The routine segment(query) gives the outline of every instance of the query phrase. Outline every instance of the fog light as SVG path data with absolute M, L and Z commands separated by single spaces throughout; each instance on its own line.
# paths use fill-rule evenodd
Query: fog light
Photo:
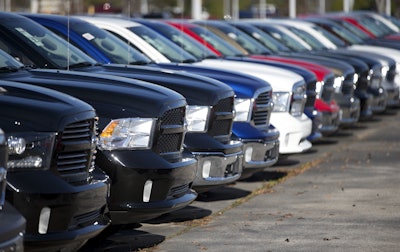
M 204 162 L 202 166 L 202 177 L 204 178 L 208 178 L 210 176 L 211 168 L 211 161 L 208 160 Z
M 248 147 L 245 151 L 245 160 L 246 162 L 250 162 L 252 159 L 253 147 Z
M 143 202 L 149 202 L 151 194 L 152 186 L 153 182 L 151 180 L 147 180 L 145 183 L 144 187 L 143 196 Z
M 48 226 L 50 218 L 51 209 L 48 207 L 43 207 L 40 213 L 39 223 L 38 232 L 41 234 L 46 234 L 48 230 Z

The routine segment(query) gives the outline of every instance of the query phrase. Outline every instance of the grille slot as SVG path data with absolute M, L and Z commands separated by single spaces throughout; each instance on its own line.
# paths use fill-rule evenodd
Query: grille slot
M 66 126 L 64 130 L 60 135 L 61 136 L 58 140 L 56 151 L 56 166 L 58 172 L 63 179 L 71 183 L 76 183 L 88 180 L 88 174 L 92 164 L 92 151 L 94 147 L 92 139 L 94 139 L 95 134 L 94 125 L 94 119 L 91 119 L 70 124 Z
M 209 125 L 208 134 L 214 137 L 221 139 L 222 141 L 229 140 L 231 133 L 232 125 L 233 121 L 234 97 L 229 97 L 219 101 L 217 105 L 213 106 L 212 112 L 214 116 Z
M 268 126 L 269 124 L 271 112 L 271 93 L 269 92 L 264 92 L 259 95 L 255 100 L 252 116 L 252 120 L 255 126 Z
M 351 74 L 348 74 L 343 82 L 342 87 L 342 93 L 348 95 L 352 95 L 354 93 L 354 89 L 353 85 L 354 85 L 353 79 L 353 75 Z
M 334 86 L 333 88 L 334 82 L 334 77 L 328 79 L 324 82 L 323 89 L 321 95 L 321 99 L 326 102 L 329 103 L 332 101 L 334 93 Z
M 89 226 L 88 225 L 96 222 L 102 216 L 101 213 L 101 209 L 99 209 L 94 211 L 93 211 L 79 215 L 73 217 L 73 218 L 71 221 L 71 227 L 76 227 L 74 228 L 83 227 Z
M 307 83 L 306 87 L 306 91 L 307 97 L 305 106 L 308 107 L 314 107 L 315 102 L 316 98 L 316 81 L 312 81 L 312 82 Z
M 189 184 L 186 184 L 178 186 L 172 188 L 169 190 L 168 197 L 173 198 L 177 198 L 182 196 L 185 195 L 190 188 L 190 186 Z
M 185 111 L 185 107 L 179 107 L 166 111 L 163 115 L 160 120 L 161 123 L 160 128 L 160 133 L 155 135 L 157 136 L 153 145 L 153 151 L 160 154 L 173 153 L 180 152 L 182 148 L 185 129 L 184 125 Z

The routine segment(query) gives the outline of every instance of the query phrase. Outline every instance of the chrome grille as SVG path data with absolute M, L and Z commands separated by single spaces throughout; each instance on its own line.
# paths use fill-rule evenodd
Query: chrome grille
M 185 115 L 185 107 L 179 107 L 166 111 L 163 115 L 160 120 L 160 131 L 156 134 L 156 138 L 153 144 L 153 151 L 160 154 L 173 153 L 180 152 L 182 148 L 184 135 L 185 131 L 184 121 Z
M 63 179 L 69 182 L 74 183 L 87 180 L 89 171 L 92 164 L 94 143 L 93 139 L 95 138 L 94 119 L 90 119 L 70 124 L 66 126 L 63 132 L 62 131 L 57 141 L 56 156 L 56 166 L 58 172 Z
M 389 71 L 387 72 L 386 79 L 387 81 L 392 82 L 394 81 L 396 74 L 396 64 L 394 64 L 389 67 Z
M 259 95 L 255 100 L 252 116 L 252 120 L 255 126 L 267 126 L 269 125 L 270 117 L 272 109 L 271 110 L 272 105 L 271 100 L 271 92 L 264 92 Z

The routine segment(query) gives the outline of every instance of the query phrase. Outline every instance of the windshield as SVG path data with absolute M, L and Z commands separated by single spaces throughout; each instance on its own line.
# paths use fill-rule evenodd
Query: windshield
M 71 29 L 80 35 L 109 58 L 112 63 L 125 64 L 144 64 L 149 63 L 152 61 L 140 52 L 118 38 L 114 35 L 89 23 L 84 22 L 80 22 L 74 24 L 70 26 Z
M 369 17 L 362 17 L 357 19 L 359 23 L 365 27 L 367 27 L 369 31 L 373 33 L 374 35 L 378 37 L 382 37 L 393 33 L 386 25 L 379 21 Z
M 159 34 L 151 29 L 142 25 L 130 27 L 128 29 L 140 37 L 152 46 L 171 61 L 176 63 L 181 62 L 194 62 L 199 61 L 195 57 L 164 37 Z
M 215 49 L 225 56 L 232 56 L 243 55 L 243 53 L 210 31 L 200 26 L 193 26 L 189 29 L 198 35 L 208 43 L 212 45 Z
M 286 46 L 296 52 L 300 52 L 309 51 L 309 49 L 302 45 L 295 39 L 281 30 L 277 28 L 270 26 L 260 24 L 256 24 L 257 27 L 273 37 L 274 38 L 279 41 Z
M 337 35 L 345 40 L 351 44 L 362 44 L 363 42 L 363 40 L 357 36 L 347 29 L 339 25 L 335 25 L 337 24 L 331 26 L 332 31 L 336 33 Z
M 271 51 L 275 53 L 283 52 L 287 52 L 291 51 L 289 48 L 280 43 L 275 39 L 271 36 L 263 31 L 251 25 L 240 23 L 242 22 L 236 22 L 238 23 L 233 23 L 231 24 L 246 33 L 250 36 L 255 39 L 260 43 L 261 43 L 265 46 Z
M 367 39 L 369 39 L 369 36 L 364 32 L 360 29 L 354 25 L 345 21 L 337 20 L 338 23 L 360 38 L 364 40 Z
M 72 65 L 78 65 L 82 64 L 86 65 L 91 64 L 96 64 L 96 62 L 77 48 L 61 38 L 54 33 L 38 24 L 35 22 L 28 22 L 24 19 L 4 19 L 1 25 L 5 27 L 13 35 L 24 41 L 28 46 L 40 54 L 48 63 L 48 67 L 53 67 L 61 69 L 66 69 Z M 34 62 L 36 59 L 30 59 Z
M 267 54 L 271 54 L 270 50 L 267 49 L 261 44 L 245 33 L 233 26 L 229 25 L 218 25 L 213 27 L 221 31 L 235 41 L 251 54 L 258 55 Z M 204 25 L 207 26 L 207 22 L 204 22 Z
M 327 49 L 320 41 L 313 36 L 307 32 L 293 27 L 287 27 L 287 29 L 291 31 L 302 39 L 307 43 L 315 50 L 322 50 Z
M 213 52 L 205 46 L 200 43 L 183 32 L 167 24 L 161 23 L 152 23 L 151 28 L 158 32 L 188 52 L 195 56 L 199 60 L 207 58 L 217 58 L 218 56 Z
M 23 67 L 24 65 L 13 58 L 13 57 L 6 53 L 2 50 L 0 50 L 0 70 L 14 69 L 18 69 Z
M 321 34 L 337 46 L 342 47 L 344 47 L 346 44 L 335 35 L 331 32 L 324 28 L 320 27 L 316 25 L 313 25 L 312 27 L 313 29 Z

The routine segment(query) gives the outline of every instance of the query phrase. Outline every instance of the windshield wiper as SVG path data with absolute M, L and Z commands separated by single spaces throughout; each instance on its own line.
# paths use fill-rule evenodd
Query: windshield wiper
M 18 67 L 12 66 L 3 66 L 5 67 L 0 67 L 0 72 L 16 72 L 20 69 Z
M 84 67 L 93 66 L 93 63 L 91 62 L 80 62 L 78 63 L 72 64 L 67 67 L 70 68 L 79 68 Z
M 129 62 L 129 65 L 148 65 L 153 62 L 149 61 L 146 61 L 142 60 L 143 61 L 135 61 Z

